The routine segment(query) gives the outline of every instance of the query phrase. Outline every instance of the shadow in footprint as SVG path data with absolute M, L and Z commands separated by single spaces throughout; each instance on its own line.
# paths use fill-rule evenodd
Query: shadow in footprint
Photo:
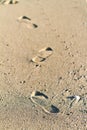
M 20 19 L 21 19 L 32 20 L 26 16 L 21 16 Z
M 49 112 L 54 113 L 59 113 L 60 112 L 58 108 L 53 105 L 51 105 L 51 109 L 53 109 Z
M 42 93 L 43 92 L 36 91 L 33 96 L 42 96 L 48 99 L 48 96 Z
M 38 26 L 39 25 L 33 24 L 34 28 L 37 28 Z

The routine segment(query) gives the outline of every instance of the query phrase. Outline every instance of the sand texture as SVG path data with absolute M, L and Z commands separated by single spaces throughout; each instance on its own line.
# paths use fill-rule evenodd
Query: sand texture
M 11 2 L 5 0 L 6 4 L 3 4 L 4 0 L 0 0 L 0 130 L 87 130 L 87 1 L 85 0 L 21 0 L 17 2 L 9 1 Z M 33 96 L 33 103 L 31 100 L 31 95 L 34 90 L 40 92 L 39 95 Z M 54 106 L 59 110 L 55 112 L 54 108 L 50 107 Z M 47 95 L 47 98 L 43 96 L 43 95 Z M 44 112 L 47 110 L 48 113 Z M 51 110 L 47 108 L 51 108 Z

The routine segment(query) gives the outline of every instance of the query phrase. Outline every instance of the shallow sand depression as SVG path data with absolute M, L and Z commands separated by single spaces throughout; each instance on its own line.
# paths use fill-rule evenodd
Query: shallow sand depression
M 13 4 L 11 0 L 11 2 L 7 4 L 0 3 L 0 130 L 87 130 L 87 2 L 84 0 L 49 0 L 41 1 L 43 0 L 21 0 L 17 2 L 19 3 Z M 33 96 L 33 103 L 31 100 L 31 96 L 33 92 L 40 92 Z M 58 111 L 56 113 L 54 108 Z

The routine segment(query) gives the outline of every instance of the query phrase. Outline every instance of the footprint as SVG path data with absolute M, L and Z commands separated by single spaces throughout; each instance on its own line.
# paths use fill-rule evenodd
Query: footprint
M 37 56 L 34 57 L 30 60 L 33 62 L 37 63 L 45 61 L 48 57 L 52 55 L 53 51 L 54 50 L 50 47 L 46 47 L 48 48 L 44 48 L 39 51 L 37 55 Z
M 33 91 L 30 98 L 33 103 L 36 104 L 44 110 L 44 112 L 49 113 L 47 114 L 54 113 L 58 113 L 59 111 L 59 109 L 53 105 L 48 101 L 48 96 L 47 96 L 44 94 L 38 91 L 34 91 L 34 93 Z
M 30 28 L 37 28 L 39 26 L 33 23 L 32 22 L 30 18 L 26 16 L 21 16 L 16 20 L 21 23 L 26 24 L 27 27 Z
M 16 0 L 5 0 L 1 1 L 1 4 L 16 4 L 20 1 Z
M 70 108 L 75 105 L 81 100 L 80 96 L 76 95 L 72 96 L 69 96 L 66 98 L 71 100 L 71 102 L 69 108 Z

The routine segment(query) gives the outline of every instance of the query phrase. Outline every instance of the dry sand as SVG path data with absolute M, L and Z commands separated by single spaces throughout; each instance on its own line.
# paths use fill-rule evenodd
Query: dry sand
M 87 130 L 87 2 L 84 0 L 20 0 L 18 4 L 0 5 L 0 130 Z M 30 94 L 35 90 L 41 91 L 46 94 L 55 106 L 60 110 L 59 113 L 51 114 L 46 114 L 38 105 L 34 105 L 30 100 Z M 39 66 L 35 63 L 29 61 L 37 54 L 40 49 L 46 47 L 51 47 L 53 50 L 53 54 L 39 65 Z M 67 100 L 66 96 L 72 96 L 75 95 L 82 97 L 80 101 L 76 103 Z M 30 18 L 31 23 L 23 22 L 18 22 L 17 19 L 21 16 L 26 16 Z M 38 27 L 33 29 L 32 25 L 34 22 Z

